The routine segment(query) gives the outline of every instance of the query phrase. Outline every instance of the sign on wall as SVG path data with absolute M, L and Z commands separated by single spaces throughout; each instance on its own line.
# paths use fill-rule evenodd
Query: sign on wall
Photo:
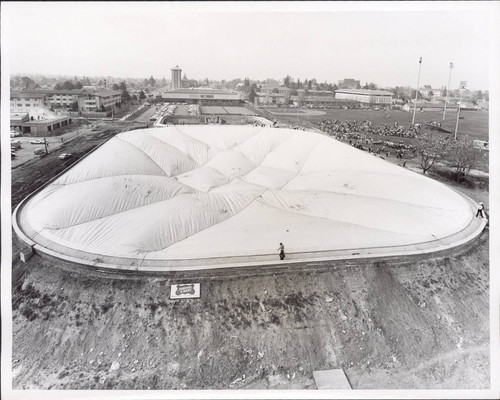
M 186 284 L 175 284 L 171 285 L 170 299 L 177 299 L 196 298 L 200 298 L 200 283 L 190 283 Z

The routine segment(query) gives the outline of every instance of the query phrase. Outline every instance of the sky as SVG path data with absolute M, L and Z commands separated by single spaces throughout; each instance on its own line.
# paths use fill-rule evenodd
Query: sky
M 54 3 L 2 3 L 2 53 L 8 52 L 10 73 L 147 78 L 151 76 L 170 79 L 172 66 L 179 65 L 189 78 L 222 80 L 247 77 L 260 80 L 268 78 L 280 79 L 288 75 L 301 80 L 315 78 L 319 81 L 336 82 L 345 78 L 354 78 L 364 82 L 373 82 L 380 86 L 417 86 L 419 60 L 422 56 L 420 87 L 426 84 L 439 88 L 448 84 L 450 61 L 455 65 L 451 75 L 451 88 L 458 88 L 459 81 L 466 80 L 469 88 L 488 90 L 491 51 L 490 40 L 493 5 L 484 3 L 460 4 L 399 2 L 378 4 L 364 2 L 346 4 L 218 3 L 70 3 L 66 2 Z

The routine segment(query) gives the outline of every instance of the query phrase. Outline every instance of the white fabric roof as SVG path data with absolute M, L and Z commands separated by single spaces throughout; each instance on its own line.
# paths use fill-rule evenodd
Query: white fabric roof
M 240 126 L 174 126 L 121 133 L 92 153 L 27 202 L 25 210 L 30 225 L 39 235 L 67 248 L 103 255 L 158 260 L 269 254 L 275 253 L 279 242 L 283 242 L 288 252 L 318 251 L 404 245 L 435 240 L 455 233 L 467 226 L 473 215 L 469 205 L 462 197 L 442 184 L 320 134 L 297 130 Z

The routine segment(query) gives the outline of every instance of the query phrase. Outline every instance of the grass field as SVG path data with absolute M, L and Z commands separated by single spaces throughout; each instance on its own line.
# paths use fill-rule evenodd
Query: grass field
M 373 122 L 376 127 L 382 124 L 393 124 L 397 122 L 402 125 L 407 125 L 411 123 L 412 117 L 412 113 L 399 110 L 377 111 L 370 109 L 326 109 L 324 115 L 316 115 L 304 113 L 299 113 L 298 119 L 313 122 L 320 122 L 324 119 L 353 120 L 361 121 L 365 120 L 369 120 Z M 458 136 L 467 135 L 471 139 L 489 141 L 489 134 L 488 113 L 484 111 L 462 111 L 461 114 L 464 118 L 459 120 L 458 132 Z M 452 132 L 455 130 L 456 118 L 456 112 L 451 112 L 447 113 L 445 122 L 442 121 L 442 112 L 425 112 L 416 114 L 415 122 L 422 124 L 432 121 L 441 122 L 442 127 Z M 296 122 L 297 116 L 297 111 L 293 109 L 293 114 L 290 114 L 291 122 Z

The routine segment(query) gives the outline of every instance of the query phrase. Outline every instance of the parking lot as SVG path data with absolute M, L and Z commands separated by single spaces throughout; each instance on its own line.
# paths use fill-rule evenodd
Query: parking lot
M 31 144 L 31 141 L 38 140 L 43 140 L 43 138 L 30 136 L 19 136 L 21 137 L 11 138 L 11 140 L 20 141 L 21 143 L 21 148 L 15 151 L 16 157 L 11 159 L 11 167 L 15 168 L 28 161 L 39 156 L 34 154 L 35 149 L 39 148 L 44 149 L 44 144 Z M 85 135 L 92 131 L 92 126 L 74 126 L 74 129 L 59 136 L 46 137 L 49 153 L 57 152 L 60 147 L 65 143 L 72 140 L 80 135 Z

